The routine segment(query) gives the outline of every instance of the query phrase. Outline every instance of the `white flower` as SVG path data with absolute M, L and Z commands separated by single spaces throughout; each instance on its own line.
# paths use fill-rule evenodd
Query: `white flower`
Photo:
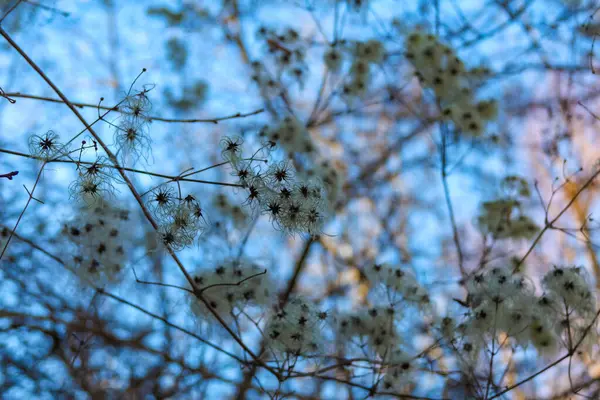
M 483 202 L 478 220 L 479 225 L 483 231 L 491 234 L 496 238 L 502 239 L 511 238 L 517 239 L 526 238 L 531 238 L 539 229 L 530 218 L 523 214 L 523 202 L 530 194 L 528 186 L 526 181 L 519 177 L 513 176 L 508 176 L 503 180 L 502 185 L 505 195 L 494 200 Z

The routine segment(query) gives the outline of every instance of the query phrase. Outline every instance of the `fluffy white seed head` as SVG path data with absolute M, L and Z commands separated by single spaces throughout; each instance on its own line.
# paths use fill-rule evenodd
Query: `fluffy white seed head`
M 389 361 L 390 365 L 387 369 L 384 378 L 383 376 L 382 387 L 387 392 L 399 392 L 410 382 L 413 376 L 412 373 L 416 368 L 417 361 L 407 353 L 400 349 L 396 349 L 390 353 Z
M 263 269 L 249 260 L 243 259 L 227 259 L 216 264 L 210 269 L 198 272 L 193 278 L 195 283 L 202 293 L 207 302 L 208 306 L 192 295 L 190 299 L 190 306 L 193 313 L 203 320 L 209 320 L 215 322 L 208 307 L 218 312 L 220 316 L 230 321 L 235 313 L 254 306 L 263 307 L 268 306 L 272 301 L 275 292 L 273 283 Z
M 49 160 L 55 158 L 61 154 L 63 150 L 63 146 L 60 142 L 58 134 L 51 130 L 41 135 L 31 135 L 29 138 L 29 152 L 35 157 L 45 160 Z
M 576 311 L 580 316 L 590 318 L 594 315 L 596 305 L 585 270 L 580 267 L 555 267 L 552 271 L 548 272 L 543 278 L 542 283 L 548 295 L 554 298 L 559 304 L 563 303 L 564 307 L 568 307 L 572 311 Z
M 265 339 L 267 346 L 278 359 L 286 359 L 312 355 L 321 352 L 324 348 L 324 339 L 322 333 L 328 318 L 328 314 L 318 309 L 314 304 L 307 300 L 300 297 L 292 297 L 283 308 L 276 308 L 274 313 L 270 318 L 264 330 Z
M 129 244 L 131 240 L 131 229 L 126 228 L 129 218 L 128 212 L 114 207 L 106 203 L 102 203 L 90 209 L 87 207 L 81 208 L 77 217 L 64 225 L 63 234 L 66 241 L 66 249 L 70 255 L 64 257 L 67 267 L 73 271 L 81 280 L 90 284 L 99 286 L 118 281 L 121 277 L 127 261 Z
M 489 69 L 480 67 L 467 71 L 462 61 L 449 46 L 439 42 L 435 36 L 420 31 L 416 31 L 407 36 L 406 47 L 406 57 L 412 63 L 416 70 L 415 74 L 422 85 L 432 89 L 442 106 L 442 117 L 453 121 L 459 130 L 473 136 L 481 136 L 485 131 L 486 124 L 497 117 L 497 106 L 495 101 L 476 101 L 472 89 L 475 79 L 480 80 L 490 75 Z

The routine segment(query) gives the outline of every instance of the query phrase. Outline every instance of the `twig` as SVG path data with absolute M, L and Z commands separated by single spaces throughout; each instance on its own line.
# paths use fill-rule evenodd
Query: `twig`
M 236 283 L 220 283 L 209 285 L 201 289 L 200 288 L 200 293 L 202 293 L 208 289 L 215 287 L 226 286 L 239 286 L 243 283 L 258 276 L 263 275 L 267 273 L 267 272 L 266 268 L 263 272 L 257 273 L 250 276 Z
M 15 104 L 16 102 L 17 101 L 13 99 L 7 95 L 1 87 L 0 88 L 0 97 L 6 98 L 11 104 Z
M 210 123 L 217 124 L 222 121 L 253 116 L 264 112 L 263 108 L 246 113 L 238 112 L 230 115 L 219 117 L 204 119 L 174 119 L 157 116 L 148 116 L 147 120 L 151 122 L 154 121 L 158 121 L 168 123 Z M 64 103 L 64 100 L 48 97 L 25 94 L 17 92 L 12 92 L 10 93 L 6 93 L 4 97 L 13 97 L 31 99 L 57 103 Z M 111 107 L 95 104 L 76 102 L 71 102 L 72 105 L 79 108 L 92 108 L 118 112 L 123 114 L 130 115 L 130 114 L 120 110 L 119 107 Z
M 13 12 L 16 8 L 23 0 L 17 0 L 15 4 L 7 10 L 7 11 L 0 19 L 0 25 L 8 15 Z M 3 97 L 5 97 L 4 95 Z
M 7 178 L 8 180 L 12 180 L 14 176 L 18 175 L 19 173 L 19 171 L 14 171 L 4 174 L 0 174 L 0 178 Z
M 132 268 L 133 273 L 137 283 L 160 286 L 165 287 L 175 288 L 181 290 L 186 291 L 192 294 L 194 294 L 195 293 L 191 290 L 177 285 L 168 284 L 160 282 L 156 282 L 144 281 L 139 279 L 135 270 L 135 268 Z
M 457 252 L 459 269 L 464 279 L 467 275 L 464 265 L 464 258 L 460 241 L 459 234 L 452 203 L 448 184 L 447 159 L 447 126 L 443 122 L 441 125 L 442 138 L 441 153 L 442 162 L 441 163 L 441 173 L 444 192 L 445 199 L 453 231 L 453 238 Z
M 553 228 L 553 224 L 566 212 L 577 199 L 582 192 L 591 184 L 600 173 L 600 169 L 597 170 L 576 192 L 573 197 L 561 211 L 551 220 L 546 222 L 543 228 L 536 237 L 531 245 L 523 257 L 518 262 L 513 269 L 513 273 L 518 270 L 518 269 L 523 263 L 536 246 L 539 241 L 543 235 L 548 229 Z
M 41 178 L 42 173 L 45 167 L 46 163 L 43 163 L 39 171 L 34 184 L 32 190 L 30 191 L 26 189 L 29 197 L 14 226 L 11 230 L 8 238 L 0 255 L 0 261 L 4 255 L 13 236 L 16 231 L 19 224 L 30 203 L 34 199 L 33 194 Z
M 98 167 L 103 167 L 117 169 L 121 169 L 125 171 L 141 174 L 163 178 L 172 181 L 182 181 L 198 183 L 234 187 L 243 187 L 243 185 L 231 183 L 184 178 L 187 176 L 202 172 L 215 167 L 227 164 L 227 162 L 221 163 L 215 166 L 208 167 L 198 171 L 180 176 L 174 176 L 130 168 L 108 164 L 103 164 L 94 162 L 75 160 L 55 159 L 47 160 L 47 163 L 51 163 L 55 162 L 62 163 L 71 163 L 83 165 L 94 165 Z M 32 159 L 43 160 L 42 158 L 28 154 L 6 149 L 0 148 L 0 153 L 4 153 Z
M 65 17 L 67 17 L 71 14 L 69 12 L 63 11 L 56 8 L 45 5 L 35 1 L 29 0 L 23 0 L 24 2 L 29 4 L 35 7 L 38 7 L 61 15 Z

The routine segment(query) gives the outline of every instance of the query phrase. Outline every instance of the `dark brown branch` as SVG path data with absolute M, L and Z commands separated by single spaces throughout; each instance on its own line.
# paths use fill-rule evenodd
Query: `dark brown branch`
M 4 174 L 0 174 L 0 178 L 7 178 L 8 180 L 12 180 L 14 176 L 18 175 L 19 173 L 19 171 L 14 171 Z

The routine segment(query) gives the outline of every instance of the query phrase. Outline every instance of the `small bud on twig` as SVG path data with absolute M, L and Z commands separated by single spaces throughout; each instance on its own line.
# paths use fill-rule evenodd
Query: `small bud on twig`
M 18 175 L 19 173 L 19 171 L 12 171 L 12 172 L 5 174 L 0 174 L 0 178 L 6 178 L 10 180 L 12 180 L 14 176 Z

